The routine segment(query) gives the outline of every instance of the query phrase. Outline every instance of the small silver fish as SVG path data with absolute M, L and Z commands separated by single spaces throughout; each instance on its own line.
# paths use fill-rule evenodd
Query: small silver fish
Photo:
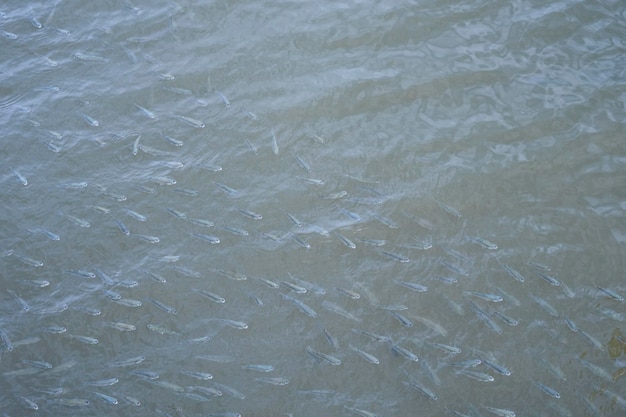
M 156 117 L 156 115 L 151 111 L 142 106 L 139 105 L 135 103 L 133 103 L 134 106 L 141 111 L 143 115 L 151 119 L 155 119 Z
M 497 245 L 487 240 L 477 236 L 473 236 L 471 235 L 470 234 L 469 239 L 477 243 L 482 246 L 486 249 L 490 250 L 494 250 L 499 249 Z
M 193 118 L 181 115 L 174 115 L 176 118 L 187 123 L 196 128 L 204 128 L 205 124 L 201 121 Z

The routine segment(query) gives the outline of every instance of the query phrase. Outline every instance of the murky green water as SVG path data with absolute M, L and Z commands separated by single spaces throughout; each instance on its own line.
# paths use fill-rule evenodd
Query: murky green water
M 624 133 L 626 14 L 623 2 L 413 2 L 216 2 L 212 1 L 5 2 L 0 8 L 0 124 L 1 128 L 0 210 L 0 408 L 5 415 L 239 415 L 246 416 L 419 415 L 622 415 L 626 409 L 624 317 L 626 219 L 626 145 Z

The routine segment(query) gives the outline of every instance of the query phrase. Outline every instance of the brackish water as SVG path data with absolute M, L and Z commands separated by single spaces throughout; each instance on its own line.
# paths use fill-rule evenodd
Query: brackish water
M 4 415 L 269 416 L 440 416 L 444 414 L 478 416 L 620 416 L 626 412 L 625 270 L 626 220 L 626 3 L 618 1 L 497 2 L 399 1 L 8 1 L 0 5 L 0 337 L 0 409 Z

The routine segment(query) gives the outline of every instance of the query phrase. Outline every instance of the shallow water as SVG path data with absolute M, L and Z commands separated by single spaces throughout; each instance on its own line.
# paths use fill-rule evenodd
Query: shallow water
M 317 416 L 322 415 L 442 415 L 447 411 L 476 416 L 511 411 L 518 415 L 621 415 L 626 409 L 624 319 L 625 177 L 624 104 L 626 10 L 621 2 L 514 2 L 509 4 L 429 2 L 150 2 L 8 1 L 1 10 L 0 121 L 2 136 L 0 180 L 0 294 L 0 407 L 5 415 L 73 415 L 207 415 L 216 414 Z M 307 352 L 307 346 L 342 362 L 336 366 Z M 450 363 L 477 359 L 484 362 L 466 370 Z M 251 364 L 272 365 L 267 374 L 245 368 Z M 354 348 L 376 356 L 378 364 L 367 362 Z M 182 371 L 208 372 L 213 379 L 200 379 Z M 359 331 L 386 336 L 392 341 L 378 342 Z M 401 355 L 399 346 L 418 356 L 417 362 Z M 432 344 L 445 344 L 461 351 L 452 353 Z M 407 288 L 402 282 L 424 285 L 421 291 Z M 206 291 L 224 299 L 223 304 L 207 298 Z M 135 371 L 159 373 L 153 381 Z

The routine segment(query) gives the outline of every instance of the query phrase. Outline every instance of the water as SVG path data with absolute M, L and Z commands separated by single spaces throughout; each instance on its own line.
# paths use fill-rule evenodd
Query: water
M 6 415 L 25 415 L 38 406 L 38 415 L 206 415 L 229 412 L 245 415 L 357 415 L 361 409 L 380 415 L 442 415 L 447 410 L 476 415 L 508 410 L 520 415 L 589 415 L 618 416 L 624 412 L 624 276 L 626 148 L 624 144 L 624 5 L 620 2 L 514 2 L 509 4 L 426 2 L 148 2 L 9 1 L 1 9 L 0 121 L 2 128 L 0 243 L 1 408 Z M 341 360 L 340 366 L 313 359 L 306 347 Z M 484 361 L 469 372 L 449 364 L 476 359 Z M 352 347 L 376 356 L 378 365 L 363 359 Z M 471 293 L 492 294 L 505 300 L 493 303 Z M 378 342 L 358 330 L 386 336 L 392 341 Z M 420 284 L 428 291 L 414 291 L 397 282 Z M 226 302 L 214 302 L 198 291 L 209 291 Z M 245 365 L 266 365 L 267 374 L 248 369 Z M 505 270 L 504 263 L 525 278 L 523 283 Z M 404 324 L 389 309 L 403 307 Z M 433 344 L 446 344 L 462 351 L 455 354 Z M 418 356 L 418 363 L 402 355 L 403 348 Z M 288 284 L 309 288 L 298 295 Z M 538 271 L 559 281 L 552 286 Z

